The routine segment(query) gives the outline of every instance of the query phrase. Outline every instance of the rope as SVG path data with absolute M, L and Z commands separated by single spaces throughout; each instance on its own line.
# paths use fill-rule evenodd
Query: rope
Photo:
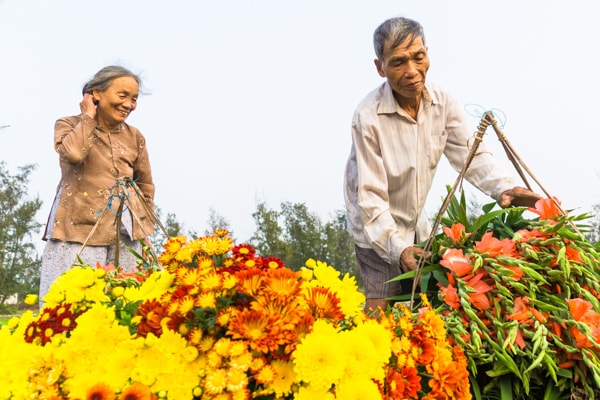
M 561 214 L 566 216 L 567 214 L 560 206 L 556 199 L 545 189 L 519 156 L 502 131 L 494 117 L 492 111 L 485 111 L 481 117 L 473 145 L 457 178 L 453 186 L 446 196 L 433 224 L 432 229 L 423 249 L 423 254 L 419 258 L 415 272 L 412 289 L 410 303 L 411 310 L 414 303 L 414 298 L 417 288 L 417 284 L 420 280 L 427 253 L 431 250 L 431 246 L 442 219 L 457 189 L 462 182 L 465 174 L 471 163 L 483 138 L 485 131 L 491 125 L 499 139 L 508 157 L 529 190 L 532 190 L 523 171 L 524 169 L 536 183 L 547 197 L 551 199 Z M 576 232 L 581 233 L 573 222 L 569 220 L 570 224 Z
M 122 224 L 121 217 L 125 211 L 129 210 L 133 219 L 141 228 L 148 245 L 153 253 L 155 252 L 149 239 L 149 234 L 145 231 L 140 218 L 132 208 L 128 206 L 131 193 L 129 189 L 133 189 L 133 193 L 139 200 L 146 214 L 154 224 L 158 226 L 167 237 L 168 235 L 167 230 L 158 218 L 154 211 L 133 179 L 126 177 L 122 177 L 117 179 L 115 183 L 110 190 L 110 195 L 107 204 L 103 210 L 99 212 L 100 216 L 83 243 L 81 248 L 76 255 L 76 260 L 79 259 L 88 242 L 95 232 L 103 216 L 109 211 L 115 216 L 116 233 L 115 262 L 118 265 L 121 237 L 121 230 Z M 118 205 L 115 212 L 113 203 L 118 200 Z
M 490 125 L 489 112 L 483 114 L 480 122 L 470 151 L 456 180 L 445 198 L 433 224 L 432 229 L 423 249 L 423 255 L 419 257 L 416 270 L 411 293 L 410 308 L 412 309 L 414 302 L 414 298 L 417 287 L 417 282 L 420 282 L 421 274 L 425 260 L 425 255 L 431 250 L 431 246 L 436 232 L 456 190 L 462 182 L 466 172 L 477 152 L 479 146 L 483 139 L 486 129 Z

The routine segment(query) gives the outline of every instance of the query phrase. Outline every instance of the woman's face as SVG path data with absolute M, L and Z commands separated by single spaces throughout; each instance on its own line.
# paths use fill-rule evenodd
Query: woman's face
M 128 76 L 113 79 L 110 85 L 105 91 L 101 92 L 97 90 L 93 91 L 94 98 L 97 102 L 97 110 L 96 110 L 98 122 L 103 126 L 110 129 L 115 127 L 124 122 L 131 112 L 137 108 L 137 100 L 139 93 L 139 86 L 135 78 Z

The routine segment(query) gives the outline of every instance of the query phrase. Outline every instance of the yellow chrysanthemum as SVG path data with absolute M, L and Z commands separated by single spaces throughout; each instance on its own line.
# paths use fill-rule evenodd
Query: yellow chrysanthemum
M 310 385 L 305 386 L 301 386 L 298 390 L 294 395 L 294 400 L 313 400 L 317 399 L 322 400 L 335 400 L 336 396 L 329 391 L 325 391 L 322 389 L 316 388 Z M 339 396 L 338 399 L 342 399 Z
M 221 366 L 223 358 L 224 357 L 217 352 L 215 351 L 211 351 L 207 353 L 207 365 L 212 368 L 216 368 Z
M 215 338 L 207 335 L 202 338 L 200 345 L 200 350 L 204 352 L 207 352 L 212 349 L 213 346 L 215 341 Z
M 33 305 L 38 303 L 38 296 L 34 294 L 27 294 L 24 300 L 24 303 L 29 305 Z
M 234 244 L 231 238 L 227 237 L 221 237 L 220 240 L 218 252 L 217 254 L 225 254 L 231 250 L 234 246 Z
M 157 299 L 167 292 L 173 283 L 175 278 L 175 275 L 167 271 L 163 270 L 154 272 L 148 277 L 140 287 L 126 287 L 123 297 L 128 301 L 133 302 L 140 300 L 144 301 L 145 300 Z
M 209 290 L 217 290 L 221 288 L 222 279 L 220 274 L 213 271 L 203 276 L 200 280 L 200 287 L 204 290 L 208 291 Z
M 185 315 L 193 309 L 194 307 L 195 299 L 190 296 L 186 296 L 179 301 L 179 306 L 178 310 L 180 314 Z
M 214 292 L 205 292 L 207 293 L 203 293 L 196 299 L 196 303 L 199 307 L 204 308 L 215 308 L 216 304 L 216 296 Z
M 343 379 L 336 387 L 336 396 L 338 399 L 351 400 L 363 400 L 367 399 L 372 400 L 378 400 L 383 399 L 378 387 L 374 381 L 370 379 Z
M 213 267 L 213 260 L 211 257 L 203 256 L 202 256 L 198 258 L 197 263 L 197 264 L 201 271 L 202 270 Z
M 197 345 L 199 344 L 203 337 L 203 330 L 197 327 L 194 327 L 194 329 L 193 327 L 188 335 L 188 338 L 189 342 L 193 345 Z
M 253 358 L 252 354 L 248 352 L 235 356 L 230 359 L 230 365 L 235 368 L 244 371 L 248 370 L 252 364 Z
M 200 274 L 198 269 L 188 269 L 186 268 L 181 281 L 183 285 L 187 286 L 191 286 L 196 284 L 199 280 Z
M 231 341 L 229 338 L 223 337 L 225 338 L 220 338 L 215 344 L 213 348 L 215 352 L 221 356 L 229 356 L 229 354 L 231 346 Z
M 260 370 L 255 376 L 256 381 L 261 384 L 270 384 L 274 381 L 275 377 L 275 371 L 271 365 L 268 364 L 263 366 Z
M 300 272 L 300 276 L 303 281 L 310 281 L 312 280 L 314 275 L 312 270 L 307 268 L 301 268 L 299 272 Z
M 188 246 L 184 246 L 186 247 L 181 247 L 178 251 L 175 256 L 175 260 L 182 263 L 190 263 L 192 260 L 193 253 L 191 248 Z
M 275 378 L 269 386 L 275 393 L 279 397 L 286 396 L 291 393 L 292 386 L 296 378 L 293 364 L 286 362 L 277 360 L 270 362 L 275 372 Z
M 220 369 L 212 369 L 207 372 L 205 379 L 204 388 L 207 393 L 214 394 L 218 394 L 223 392 L 227 386 L 227 371 L 224 369 Z
M 222 285 L 223 289 L 228 290 L 233 288 L 237 285 L 238 281 L 238 280 L 234 275 L 228 274 L 223 275 L 223 280 Z
M 233 341 L 230 348 L 229 355 L 232 357 L 236 357 L 241 356 L 247 354 L 247 348 L 245 343 L 241 341 Z
M 243 389 L 247 386 L 248 382 L 248 378 L 243 370 L 234 368 L 230 368 L 227 372 L 227 390 L 231 392 L 239 391 Z
M 373 357 L 375 357 L 378 363 L 384 363 L 388 361 L 391 355 L 391 351 L 392 333 L 386 329 L 375 320 L 368 320 L 361 324 L 355 329 L 352 331 L 359 337 L 357 343 L 371 342 L 374 352 Z
M 390 348 L 390 343 L 386 344 L 381 343 L 387 351 L 381 351 L 371 339 L 367 328 L 360 324 L 358 327 L 352 330 L 341 332 L 339 336 L 346 354 L 347 362 L 345 371 L 343 375 L 345 380 L 366 379 L 374 379 L 382 382 L 385 375 L 384 367 L 389 359 L 391 353 Z M 387 357 L 383 354 L 387 353 Z
M 199 245 L 202 252 L 208 255 L 215 255 L 224 254 L 222 245 L 222 241 L 220 238 L 213 236 L 206 236 L 199 239 Z
M 317 320 L 314 325 L 313 332 L 309 333 L 296 348 L 293 354 L 294 364 L 294 371 L 296 372 L 298 380 L 309 384 L 318 389 L 328 390 L 333 385 L 338 383 L 342 377 L 346 367 L 347 358 L 345 350 L 339 339 L 338 334 L 333 326 L 321 320 Z
M 179 236 L 169 238 L 165 244 L 162 246 L 165 248 L 166 252 L 172 255 L 177 253 L 181 247 L 182 246 L 184 245 L 187 240 L 186 236 L 181 235 Z

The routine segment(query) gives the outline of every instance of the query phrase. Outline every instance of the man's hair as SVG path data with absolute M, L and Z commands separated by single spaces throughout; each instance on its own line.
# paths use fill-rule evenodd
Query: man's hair
M 403 17 L 397 17 L 395 18 L 391 18 L 385 21 L 375 30 L 373 38 L 374 49 L 378 59 L 382 60 L 386 43 L 389 43 L 389 48 L 395 48 L 410 38 L 409 45 L 417 38 L 421 38 L 424 44 L 425 42 L 425 38 L 422 26 L 419 22 Z

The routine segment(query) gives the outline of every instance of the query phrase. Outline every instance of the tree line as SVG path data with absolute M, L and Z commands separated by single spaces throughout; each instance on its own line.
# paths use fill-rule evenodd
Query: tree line
M 326 262 L 335 267 L 343 274 L 348 272 L 359 279 L 355 262 L 353 245 L 346 229 L 345 212 L 341 210 L 335 211 L 331 217 L 325 221 L 301 203 L 283 202 L 279 208 L 274 208 L 261 201 L 252 215 L 256 224 L 256 229 L 247 243 L 253 246 L 259 255 L 279 257 L 290 269 L 297 270 L 310 258 Z M 39 240 L 39 235 L 43 224 L 36 221 L 37 214 L 43 203 L 38 196 L 28 196 L 28 187 L 35 165 L 29 165 L 19 168 L 15 174 L 11 175 L 5 162 L 0 162 L 0 315 L 14 312 L 15 306 L 9 303 L 15 296 L 21 301 L 28 293 L 37 293 L 39 287 L 41 258 L 34 243 Z M 151 245 L 159 255 L 163 244 L 168 237 L 184 235 L 191 239 L 201 235 L 194 230 L 187 230 L 174 213 L 163 214 L 162 210 L 157 207 L 155 213 L 165 230 L 166 234 L 158 227 L 150 238 Z M 212 234 L 215 229 L 232 229 L 228 220 L 211 208 L 206 230 L 201 234 Z
M 362 286 L 354 255 L 354 246 L 347 231 L 345 210 L 336 210 L 325 220 L 309 210 L 304 203 L 283 202 L 277 207 L 273 207 L 264 202 L 259 202 L 253 215 L 256 227 L 247 244 L 252 245 L 260 255 L 279 257 L 290 269 L 299 270 L 308 258 L 323 261 L 333 266 L 343 274 L 348 273 L 356 277 L 358 284 Z M 28 193 L 28 185 L 35 165 L 20 166 L 15 174 L 10 173 L 5 162 L 0 162 L 0 314 L 12 313 L 15 305 L 8 304 L 9 300 L 16 297 L 21 301 L 28 293 L 37 293 L 39 284 L 41 257 L 34 244 L 38 239 L 40 231 L 44 225 L 36 220 L 37 214 L 43 204 L 37 196 L 31 197 Z M 158 254 L 162 249 L 162 245 L 168 237 L 185 235 L 189 238 L 210 234 L 216 229 L 227 229 L 232 231 L 229 221 L 214 210 L 210 210 L 207 226 L 202 235 L 195 231 L 186 229 L 174 213 L 167 213 L 164 217 L 161 209 L 157 207 L 155 212 L 166 232 L 157 228 L 149 240 Z M 600 242 L 600 203 L 593 207 L 585 234 L 592 243 Z M 471 199 L 468 211 L 474 215 L 481 212 L 481 205 Z

